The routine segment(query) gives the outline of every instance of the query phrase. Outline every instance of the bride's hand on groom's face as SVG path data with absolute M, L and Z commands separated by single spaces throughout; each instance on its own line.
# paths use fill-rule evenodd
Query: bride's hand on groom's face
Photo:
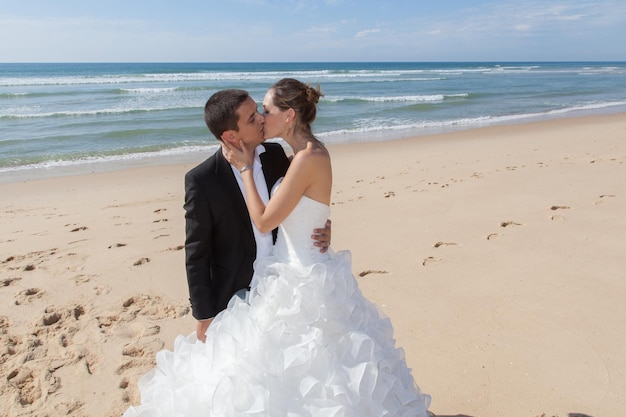
M 222 141 L 222 153 L 226 160 L 232 165 L 239 170 L 246 166 L 252 166 L 254 159 L 254 148 L 251 149 L 242 141 L 239 142 L 238 147 L 232 143 L 226 141 Z

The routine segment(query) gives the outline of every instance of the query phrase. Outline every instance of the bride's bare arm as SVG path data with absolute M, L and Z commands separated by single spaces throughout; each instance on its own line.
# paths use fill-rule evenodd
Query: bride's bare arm
M 252 173 L 246 171 L 242 174 L 248 200 L 248 207 L 251 217 L 260 231 L 265 232 L 271 231 L 276 227 L 289 215 L 301 198 L 317 179 L 319 175 L 319 164 L 320 156 L 306 150 L 302 150 L 294 158 L 278 190 L 272 197 L 266 208 L 257 192 Z
M 254 180 L 253 169 L 247 168 L 252 166 L 253 156 L 253 150 L 248 150 L 242 142 L 241 151 L 226 143 L 225 157 L 241 172 L 245 188 L 249 213 L 257 228 L 262 232 L 270 231 L 279 225 L 294 208 L 302 196 L 308 192 L 310 197 L 327 204 L 329 204 L 331 176 L 329 155 L 325 149 L 306 149 L 301 151 L 294 157 L 278 191 L 272 197 L 266 208 L 259 195 Z

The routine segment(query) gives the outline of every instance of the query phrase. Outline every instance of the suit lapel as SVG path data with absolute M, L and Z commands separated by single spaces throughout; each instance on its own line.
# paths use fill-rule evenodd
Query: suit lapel
M 233 172 L 230 164 L 226 161 L 221 152 L 217 152 L 217 163 L 216 165 L 217 177 L 223 179 L 223 188 L 228 197 L 233 203 L 235 211 L 241 218 L 242 224 L 245 224 L 251 235 L 254 238 L 250 216 L 243 196 Z
M 285 174 L 282 170 L 278 169 L 281 165 L 276 162 L 272 152 L 264 145 L 266 151 L 260 154 L 260 158 L 263 172 L 268 190 L 268 195 L 271 197 L 273 185 L 277 182 L 279 178 Z M 273 242 L 276 243 L 278 228 L 275 228 L 272 232 L 273 238 Z
M 279 178 L 285 174 L 281 171 L 276 169 L 278 164 L 272 162 L 273 159 L 271 151 L 268 151 L 266 147 L 266 151 L 260 154 L 260 159 L 262 164 L 263 172 L 268 190 L 269 195 L 271 199 L 271 194 L 272 188 Z

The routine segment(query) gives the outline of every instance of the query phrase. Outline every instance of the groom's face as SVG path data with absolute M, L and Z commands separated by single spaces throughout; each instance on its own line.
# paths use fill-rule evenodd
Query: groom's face
M 258 111 L 257 105 L 252 98 L 248 97 L 239 107 L 237 111 L 238 118 L 238 130 L 235 134 L 238 140 L 243 140 L 244 143 L 256 146 L 264 141 L 264 118 Z

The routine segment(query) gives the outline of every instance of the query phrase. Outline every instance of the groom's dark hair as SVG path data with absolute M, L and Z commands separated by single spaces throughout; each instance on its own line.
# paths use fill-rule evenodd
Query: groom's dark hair
M 224 131 L 229 130 L 239 131 L 237 125 L 239 117 L 237 113 L 237 108 L 249 97 L 249 93 L 245 90 L 233 89 L 227 89 L 216 92 L 209 98 L 205 105 L 204 114 L 204 120 L 210 130 L 217 139 L 221 141 L 221 136 Z

